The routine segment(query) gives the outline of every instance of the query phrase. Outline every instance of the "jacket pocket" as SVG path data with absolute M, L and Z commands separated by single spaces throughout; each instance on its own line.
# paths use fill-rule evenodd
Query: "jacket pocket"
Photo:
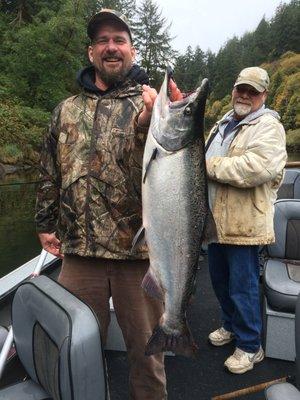
M 222 211 L 222 221 L 223 232 L 226 236 L 235 237 L 253 237 L 265 235 L 266 225 L 266 201 L 260 201 L 255 197 L 253 188 L 245 189 L 241 189 L 229 186 L 227 188 L 227 197 L 225 201 L 225 206 Z

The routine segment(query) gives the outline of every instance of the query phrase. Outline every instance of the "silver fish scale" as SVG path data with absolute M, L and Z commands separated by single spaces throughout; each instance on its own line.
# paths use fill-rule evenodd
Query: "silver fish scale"
M 157 156 L 151 163 L 145 182 L 142 187 L 143 205 L 143 222 L 146 232 L 146 240 L 149 248 L 150 270 L 165 291 L 165 311 L 162 325 L 166 331 L 177 333 L 183 327 L 185 311 L 196 272 L 196 267 L 201 243 L 200 242 L 207 212 L 206 184 L 203 147 L 200 140 L 196 140 L 193 144 L 173 153 L 165 151 L 156 141 L 149 131 L 144 156 L 144 172 L 147 163 L 151 157 L 154 148 L 158 148 Z

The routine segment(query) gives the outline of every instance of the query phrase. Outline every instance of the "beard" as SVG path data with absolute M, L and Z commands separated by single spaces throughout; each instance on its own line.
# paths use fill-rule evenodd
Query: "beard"
M 234 109 L 234 111 L 238 116 L 243 117 L 247 116 L 251 112 L 252 106 L 250 105 L 238 103 L 236 102 L 233 107 Z
M 111 86 L 119 82 L 125 81 L 124 80 L 128 74 L 131 68 L 131 65 L 125 65 L 121 67 L 123 68 L 117 69 L 115 70 L 106 68 L 102 65 L 94 65 L 96 73 L 98 76 L 107 86 Z

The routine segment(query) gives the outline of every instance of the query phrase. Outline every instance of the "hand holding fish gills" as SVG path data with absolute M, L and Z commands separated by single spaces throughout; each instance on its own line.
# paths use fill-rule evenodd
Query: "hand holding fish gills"
M 213 221 L 208 205 L 204 144 L 204 114 L 206 98 L 208 93 L 208 80 L 203 80 L 202 85 L 193 93 L 183 99 L 176 84 L 169 86 L 170 77 L 167 72 L 159 94 L 155 99 L 144 153 L 143 166 L 142 200 L 143 204 L 143 225 L 149 252 L 150 266 L 141 286 L 151 295 L 164 299 L 165 310 L 146 347 L 146 354 L 149 355 L 164 351 L 168 351 L 187 356 L 193 356 L 197 349 L 186 321 L 186 311 L 195 283 L 198 260 L 201 244 L 208 221 Z M 175 102 L 170 101 L 172 96 L 177 90 L 180 94 Z M 168 87 L 172 90 L 168 96 Z M 141 237 L 141 230 L 137 236 Z
M 143 91 L 142 95 L 144 103 L 144 107 L 143 110 L 139 116 L 138 121 L 139 126 L 148 126 L 150 122 L 153 108 L 157 95 L 157 91 L 153 88 L 147 85 L 143 85 Z M 177 101 L 182 100 L 183 96 L 176 84 L 171 78 L 169 83 L 170 97 L 170 101 Z

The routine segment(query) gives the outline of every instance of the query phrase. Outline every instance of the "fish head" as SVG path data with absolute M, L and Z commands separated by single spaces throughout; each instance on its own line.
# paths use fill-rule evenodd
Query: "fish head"
M 165 78 L 154 104 L 150 126 L 149 130 L 157 142 L 167 151 L 177 151 L 192 143 L 198 138 L 204 140 L 204 116 L 206 100 L 209 89 L 208 79 L 204 79 L 199 87 L 192 93 L 180 101 L 171 102 L 169 96 L 168 90 L 170 75 L 167 70 Z

